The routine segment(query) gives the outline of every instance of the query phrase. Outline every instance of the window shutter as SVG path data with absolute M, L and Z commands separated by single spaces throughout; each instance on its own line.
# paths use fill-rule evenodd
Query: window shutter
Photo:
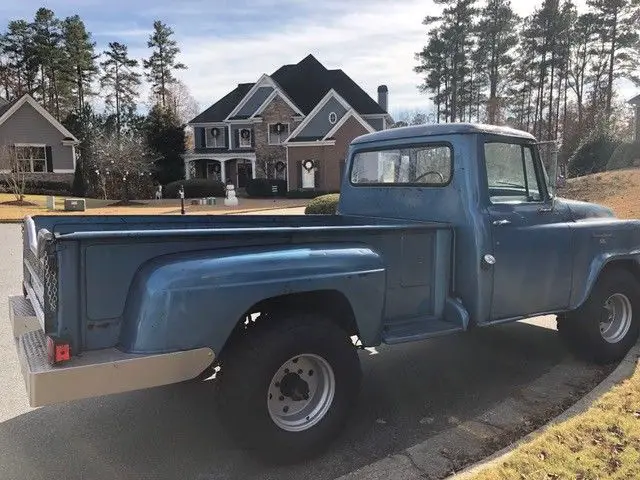
M 314 178 L 314 185 L 316 190 L 320 189 L 321 182 L 320 184 L 321 178 L 321 165 L 319 161 L 315 161 Z
M 236 129 L 234 132 L 234 142 L 235 142 L 232 148 L 239 148 L 240 144 L 240 136 L 239 129 Z
M 297 161 L 296 164 L 296 174 L 298 181 L 298 189 L 302 189 L 303 182 L 302 175 L 302 161 Z
M 46 149 L 46 171 L 49 172 L 54 172 L 53 165 L 52 150 L 51 146 L 46 146 L 45 151 Z

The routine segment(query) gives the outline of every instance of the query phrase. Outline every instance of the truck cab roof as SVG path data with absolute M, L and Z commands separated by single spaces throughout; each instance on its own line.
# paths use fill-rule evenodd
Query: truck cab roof
M 511 137 L 515 137 L 535 141 L 535 137 L 526 131 L 519 130 L 508 127 L 482 124 L 460 123 L 444 123 L 440 124 L 430 124 L 389 129 L 361 136 L 353 140 L 351 144 L 359 144 L 382 141 L 403 139 L 417 137 L 433 136 L 457 134 L 487 134 Z

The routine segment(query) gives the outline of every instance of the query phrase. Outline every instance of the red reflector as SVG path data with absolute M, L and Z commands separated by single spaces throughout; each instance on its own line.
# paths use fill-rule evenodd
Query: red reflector
M 70 350 L 70 346 L 68 343 L 53 337 L 47 336 L 47 350 L 49 363 L 53 364 L 57 364 L 66 361 L 70 360 L 71 356 Z

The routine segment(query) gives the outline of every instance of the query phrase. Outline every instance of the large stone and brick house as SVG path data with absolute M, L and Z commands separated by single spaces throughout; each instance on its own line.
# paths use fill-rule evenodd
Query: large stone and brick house
M 10 154 L 3 154 L 0 159 L 0 174 L 9 172 L 18 168 L 14 162 L 20 162 L 19 171 L 25 172 L 28 179 L 56 179 L 71 180 L 75 171 L 76 157 L 75 147 L 79 143 L 75 136 L 70 132 L 34 99 L 30 95 L 26 94 L 21 97 L 10 102 L 0 98 L 0 149 Z
M 340 69 L 328 70 L 314 56 L 309 55 L 297 64 L 283 66 L 270 75 L 263 75 L 254 83 L 242 83 L 188 123 L 194 130 L 194 148 L 184 156 L 186 177 L 211 178 L 230 181 L 242 189 L 251 178 L 262 177 L 286 179 L 290 190 L 338 191 L 348 145 L 357 136 L 386 128 L 393 122 L 388 112 L 388 91 L 386 86 L 379 86 L 377 102 Z

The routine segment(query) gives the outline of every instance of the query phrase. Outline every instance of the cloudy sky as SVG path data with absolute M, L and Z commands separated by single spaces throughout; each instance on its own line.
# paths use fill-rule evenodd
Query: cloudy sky
M 160 19 L 172 26 L 182 51 L 179 59 L 190 68 L 177 73 L 194 95 L 201 108 L 205 108 L 240 82 L 253 82 L 263 73 L 271 73 L 283 64 L 297 62 L 311 52 L 329 68 L 341 68 L 375 98 L 376 87 L 383 83 L 390 87 L 390 109 L 393 114 L 405 109 L 428 108 L 427 98 L 416 89 L 421 80 L 412 70 L 415 64 L 414 55 L 426 42 L 426 28 L 420 22 L 427 15 L 437 14 L 437 9 L 430 0 L 134 0 L 55 0 L 43 2 L 34 0 L 0 1 L 0 24 L 4 26 L 9 19 L 32 18 L 36 10 L 43 5 L 53 10 L 59 18 L 78 13 L 84 20 L 101 51 L 110 40 L 128 44 L 132 56 L 139 59 L 149 55 L 146 43 L 154 19 Z M 522 15 L 530 14 L 536 4 L 530 0 L 511 0 L 515 8 Z

